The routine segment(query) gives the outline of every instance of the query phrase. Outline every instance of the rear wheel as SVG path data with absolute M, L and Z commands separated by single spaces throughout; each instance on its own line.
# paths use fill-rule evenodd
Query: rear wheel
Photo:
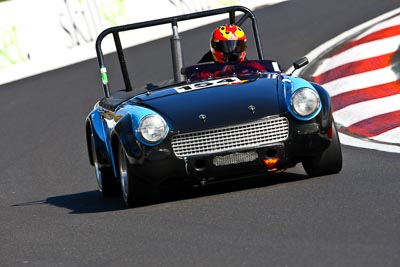
M 305 159 L 302 163 L 305 170 L 308 175 L 312 177 L 316 176 L 320 176 L 338 173 L 342 168 L 342 154 L 340 142 L 336 126 L 334 122 L 332 122 L 332 137 L 331 144 L 322 152 L 318 155 L 314 157 Z
M 125 203 L 128 207 L 132 207 L 144 204 L 149 201 L 153 199 L 153 187 L 140 178 L 135 172 L 134 168 L 129 162 L 125 151 L 122 145 L 119 145 L 118 152 L 118 165 L 119 175 L 122 193 L 123 198 Z
M 99 162 L 98 161 L 95 145 L 93 133 L 91 135 L 91 147 L 92 153 L 95 172 L 96 177 L 99 188 L 99 189 L 104 197 L 110 197 L 118 195 L 120 192 L 120 188 L 117 181 L 111 168 L 103 167 L 101 167 Z

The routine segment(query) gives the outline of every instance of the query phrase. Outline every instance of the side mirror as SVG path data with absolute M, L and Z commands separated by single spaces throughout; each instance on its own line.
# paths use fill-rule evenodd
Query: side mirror
M 308 57 L 303 57 L 297 60 L 292 64 L 293 68 L 293 71 L 288 75 L 292 75 L 293 74 L 295 70 L 299 69 L 307 65 L 309 62 L 307 58 Z

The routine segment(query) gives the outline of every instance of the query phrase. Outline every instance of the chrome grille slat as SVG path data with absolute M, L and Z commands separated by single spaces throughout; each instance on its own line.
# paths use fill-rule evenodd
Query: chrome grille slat
M 266 118 L 255 122 L 208 130 L 196 132 L 176 134 L 172 139 L 172 145 L 175 155 L 180 158 L 205 154 L 217 153 L 247 148 L 254 148 L 271 143 L 283 141 L 287 139 L 289 132 L 289 124 L 287 118 L 283 117 L 277 117 L 275 118 Z

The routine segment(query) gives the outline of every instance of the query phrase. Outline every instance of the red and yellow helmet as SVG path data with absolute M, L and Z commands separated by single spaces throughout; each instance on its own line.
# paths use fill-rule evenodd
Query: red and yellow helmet
M 244 31 L 238 26 L 231 24 L 227 24 L 219 27 L 212 33 L 210 43 L 210 48 L 213 55 L 214 61 L 219 62 L 236 61 L 240 62 L 244 60 L 246 55 L 247 41 L 246 35 Z

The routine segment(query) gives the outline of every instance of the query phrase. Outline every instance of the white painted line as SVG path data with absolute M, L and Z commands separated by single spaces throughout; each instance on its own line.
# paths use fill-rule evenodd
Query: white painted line
M 355 104 L 349 106 L 334 112 L 333 115 L 337 123 L 346 127 L 356 123 L 370 118 L 376 116 L 400 110 L 400 94 L 391 96 L 362 102 Z
M 368 141 L 370 140 L 364 140 L 357 138 L 352 137 L 341 133 L 339 133 L 340 142 L 345 145 L 349 145 L 349 146 L 365 148 L 372 149 L 380 151 L 383 151 L 396 153 L 400 153 L 400 146 L 396 145 L 384 144 Z
M 382 23 L 380 23 L 372 27 L 360 35 L 355 39 L 358 40 L 370 34 L 387 28 L 400 25 L 400 16 L 397 16 L 393 18 L 386 21 Z
M 368 59 L 374 57 L 383 55 L 397 51 L 400 41 L 400 35 L 392 37 L 383 39 L 362 44 L 351 48 L 331 58 L 328 58 L 322 61 L 322 63 L 317 69 L 313 75 L 316 76 L 338 67 L 356 61 Z
M 396 143 L 400 144 L 400 126 L 396 128 L 381 134 L 374 137 L 373 139 L 379 141 L 389 143 Z
M 393 82 L 397 80 L 396 74 L 391 70 L 391 66 L 380 69 L 371 71 L 353 75 L 337 79 L 333 81 L 323 84 L 323 87 L 327 90 L 331 96 L 333 96 L 354 90 L 362 89 L 370 87 L 377 86 L 387 83 Z

